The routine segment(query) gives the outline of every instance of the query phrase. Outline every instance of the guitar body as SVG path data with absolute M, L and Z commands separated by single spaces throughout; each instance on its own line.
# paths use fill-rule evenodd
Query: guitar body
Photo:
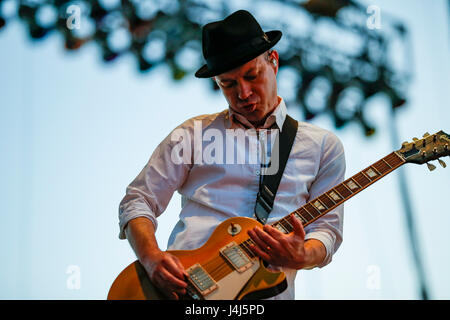
M 209 300 L 225 300 L 258 299 L 267 298 L 278 294 L 286 289 L 287 285 L 285 273 L 279 272 L 273 272 L 267 269 L 260 258 L 250 254 L 248 250 L 244 250 L 239 244 L 245 243 L 249 238 L 247 231 L 255 227 L 263 227 L 260 223 L 253 219 L 242 217 L 235 217 L 222 222 L 214 231 L 206 243 L 200 248 L 193 250 L 178 250 L 168 251 L 179 259 L 190 275 L 192 274 L 190 286 L 196 294 L 181 298 L 187 299 L 194 298 Z M 161 300 L 166 298 L 150 280 L 139 261 L 135 261 L 120 273 L 112 285 L 108 294 L 108 300 Z

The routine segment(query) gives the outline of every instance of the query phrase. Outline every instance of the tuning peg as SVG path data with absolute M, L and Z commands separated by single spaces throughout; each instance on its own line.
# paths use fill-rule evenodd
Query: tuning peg
M 427 137 L 431 135 L 427 132 L 426 131 L 423 135 L 423 137 Z
M 446 168 L 446 164 L 443 160 L 439 159 L 438 160 L 439 164 L 444 168 Z
M 426 163 L 428 167 L 429 170 L 432 171 L 437 168 L 436 167 L 435 165 L 434 167 L 434 165 L 430 163 Z
M 420 140 L 416 137 L 413 137 L 412 139 L 413 141 L 417 141 Z
M 407 141 L 406 141 L 402 143 L 402 147 L 406 147 L 407 146 L 409 142 Z

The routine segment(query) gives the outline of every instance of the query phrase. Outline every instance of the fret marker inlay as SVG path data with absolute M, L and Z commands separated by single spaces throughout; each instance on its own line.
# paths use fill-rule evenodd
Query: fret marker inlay
M 333 200 L 337 202 L 341 200 L 341 197 L 337 195 L 334 191 L 332 191 L 328 194 L 332 197 Z
M 326 209 L 319 201 L 315 201 L 314 204 L 315 207 L 321 211 Z
M 365 173 L 371 178 L 373 178 L 377 176 L 377 175 L 370 167 Z
M 355 190 L 359 188 L 352 180 L 351 180 L 347 182 L 347 186 L 352 190 Z

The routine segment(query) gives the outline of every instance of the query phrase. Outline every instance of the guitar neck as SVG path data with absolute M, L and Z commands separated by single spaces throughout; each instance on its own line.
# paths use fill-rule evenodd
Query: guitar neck
M 396 152 L 395 151 L 378 161 L 322 194 L 273 224 L 272 226 L 285 233 L 289 233 L 293 231 L 293 227 L 289 221 L 291 214 L 301 220 L 304 227 L 331 211 L 361 191 L 382 178 L 402 165 L 407 162 Z

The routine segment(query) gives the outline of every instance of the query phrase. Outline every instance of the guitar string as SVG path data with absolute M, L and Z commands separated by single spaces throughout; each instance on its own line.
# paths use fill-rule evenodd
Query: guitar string
M 233 267 L 229 265 L 229 263 L 226 259 L 219 255 L 220 256 L 216 256 L 212 259 L 206 262 L 202 266 L 205 270 L 211 277 L 217 281 L 221 279 L 233 271 Z M 240 245 L 248 246 L 244 243 L 249 242 L 254 242 L 249 238 L 241 243 Z M 251 257 L 249 258 L 251 259 L 255 256 Z

